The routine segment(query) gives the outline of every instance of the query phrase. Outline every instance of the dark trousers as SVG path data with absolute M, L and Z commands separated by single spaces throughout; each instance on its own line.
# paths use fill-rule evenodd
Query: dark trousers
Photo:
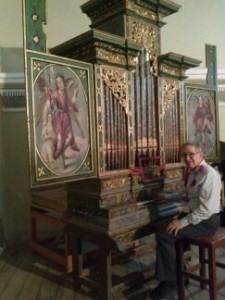
M 200 237 L 204 235 L 210 234 L 214 232 L 219 228 L 220 224 L 220 218 L 219 214 L 215 214 L 208 219 L 203 221 L 196 225 L 189 225 L 179 230 L 176 236 L 173 235 L 166 232 L 156 235 L 157 244 L 156 255 L 156 278 L 160 281 L 171 281 L 176 282 L 176 253 L 175 244 L 177 240 L 183 239 L 185 245 L 185 239 L 189 237 Z

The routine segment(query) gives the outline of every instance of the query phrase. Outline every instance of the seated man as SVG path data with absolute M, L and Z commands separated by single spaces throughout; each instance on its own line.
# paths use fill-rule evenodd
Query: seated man
M 185 240 L 188 237 L 195 237 L 210 234 L 217 230 L 220 225 L 220 216 L 219 214 L 221 206 L 220 200 L 221 190 L 221 181 L 220 174 L 204 160 L 203 156 L 202 149 L 192 143 L 187 142 L 181 147 L 181 154 L 186 166 L 183 177 L 184 183 L 184 194 L 180 196 L 183 203 L 183 213 L 178 217 L 172 219 L 168 224 L 165 231 L 156 237 L 157 241 L 156 269 L 155 272 L 156 278 L 159 282 L 159 285 L 154 289 L 149 291 L 149 295 L 151 299 L 161 299 L 167 296 L 172 290 L 176 288 L 176 257 L 175 242 L 181 239 Z

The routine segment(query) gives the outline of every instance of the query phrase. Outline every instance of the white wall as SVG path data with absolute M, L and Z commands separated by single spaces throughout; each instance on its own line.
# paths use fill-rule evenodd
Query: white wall
M 47 18 L 46 35 L 47 33 L 47 46 L 50 48 L 55 46 L 58 44 L 68 40 L 80 34 L 89 30 L 89 26 L 91 22 L 89 18 L 88 18 L 86 14 L 82 13 L 80 6 L 88 1 L 86 0 L 46 0 Z
M 162 29 L 162 52 L 166 53 L 171 51 L 193 57 L 194 58 L 205 61 L 205 43 L 217 46 L 217 59 L 219 69 L 225 69 L 225 40 L 224 36 L 225 20 L 225 0 L 175 0 L 175 2 L 181 6 L 180 10 L 176 13 L 164 19 L 168 23 Z M 205 68 L 205 62 L 200 66 Z
M 23 36 L 22 15 L 22 0 L 21 1 L 15 0 L 1 0 L 0 3 L 1 14 L 0 23 L 0 47 L 11 48 L 9 47 L 14 48 L 21 47 L 23 44 Z
M 46 12 L 47 24 L 43 26 L 47 36 L 47 43 L 50 48 L 88 30 L 88 27 L 90 23 L 89 18 L 81 12 L 80 6 L 88 1 L 85 0 L 46 0 Z M 23 46 L 23 27 L 22 4 L 22 0 L 1 0 L 0 37 L 0 47 L 9 48 L 17 48 Z
M 174 52 L 202 60 L 204 61 L 205 53 L 205 43 L 217 46 L 218 67 L 225 70 L 225 41 L 224 37 L 225 19 L 225 0 L 175 0 L 175 2 L 181 6 L 180 10 L 176 13 L 164 19 L 167 24 L 161 29 L 162 53 Z M 47 23 L 44 27 L 47 37 L 47 46 L 50 48 L 56 45 L 72 38 L 85 31 L 89 30 L 90 21 L 88 17 L 81 12 L 80 6 L 88 1 L 86 0 L 46 0 L 47 19 Z M 1 12 L 0 27 L 0 47 L 11 48 L 22 47 L 23 43 L 22 5 L 22 0 L 1 0 Z M 205 67 L 203 63 L 200 67 Z
M 225 19 L 225 0 L 175 0 L 175 2 L 181 6 L 180 10 L 176 13 L 164 19 L 167 24 L 162 28 L 161 33 L 162 53 L 174 52 L 195 58 L 203 61 L 201 68 L 205 68 L 205 43 L 217 46 L 217 55 L 218 67 L 225 70 L 225 41 L 224 37 Z M 49 48 L 70 39 L 83 32 L 89 30 L 90 21 L 88 17 L 81 12 L 80 6 L 88 1 L 84 0 L 59 0 L 55 1 L 51 0 L 47 0 L 47 21 L 46 32 L 48 36 L 47 43 Z M 62 16 L 66 17 L 64 22 Z

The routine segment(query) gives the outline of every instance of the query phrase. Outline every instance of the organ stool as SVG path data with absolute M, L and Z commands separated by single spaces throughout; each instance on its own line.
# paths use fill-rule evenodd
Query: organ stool
M 217 290 L 218 290 L 225 286 L 225 279 L 218 281 L 216 273 L 216 268 L 220 268 L 225 269 L 225 263 L 217 261 L 216 254 L 216 250 L 221 247 L 225 247 L 225 227 L 220 227 L 215 233 L 210 235 L 196 238 L 188 238 L 187 241 L 191 246 L 193 245 L 198 247 L 199 258 L 197 263 L 187 268 L 185 266 L 184 262 L 184 258 L 182 248 L 182 240 L 176 243 L 177 265 L 177 272 L 178 294 L 178 300 L 185 300 L 185 287 L 184 285 L 185 279 L 190 279 L 198 281 L 200 284 L 200 288 L 203 289 L 208 285 L 209 287 L 210 300 L 217 300 Z M 199 273 L 194 273 L 197 269 Z M 206 267 L 206 266 L 208 266 L 208 271 Z

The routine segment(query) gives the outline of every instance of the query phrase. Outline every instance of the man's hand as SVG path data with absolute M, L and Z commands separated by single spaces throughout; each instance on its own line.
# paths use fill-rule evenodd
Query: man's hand
M 178 231 L 179 231 L 180 228 L 181 230 L 181 224 L 179 220 L 178 219 L 174 219 L 168 224 L 167 229 L 166 231 L 171 234 L 173 233 L 176 237 Z

